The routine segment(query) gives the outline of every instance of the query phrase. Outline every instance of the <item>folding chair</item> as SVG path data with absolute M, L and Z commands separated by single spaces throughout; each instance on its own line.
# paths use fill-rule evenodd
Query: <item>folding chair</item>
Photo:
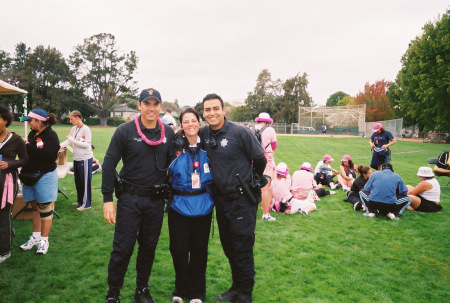
M 429 158 L 427 162 L 428 162 L 429 167 L 431 167 L 431 165 L 436 165 L 438 163 L 438 159 L 436 158 Z M 436 179 L 443 176 L 445 177 L 449 177 L 449 174 L 444 173 L 436 171 L 433 169 L 434 174 L 436 175 Z M 449 181 L 446 186 L 441 186 L 444 187 L 449 187 L 450 181 Z

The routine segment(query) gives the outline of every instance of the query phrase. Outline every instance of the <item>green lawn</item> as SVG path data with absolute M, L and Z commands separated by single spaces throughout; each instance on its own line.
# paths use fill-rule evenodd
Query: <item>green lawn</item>
M 275 214 L 278 220 L 274 222 L 262 222 L 259 210 L 255 246 L 256 280 L 253 302 L 444 302 L 449 300 L 449 228 L 450 188 L 443 188 L 441 201 L 444 208 L 442 213 L 429 214 L 406 212 L 399 221 L 391 221 L 385 218 L 367 218 L 354 211 L 350 204 L 342 202 L 345 196 L 343 190 L 316 203 L 319 209 L 308 216 Z M 68 201 L 59 194 L 56 209 L 62 218 L 53 221 L 48 255 L 38 257 L 34 251 L 20 251 L 19 245 L 27 241 L 32 229 L 31 221 L 13 221 L 16 234 L 11 258 L 0 265 L 0 302 L 103 302 L 107 288 L 107 267 L 112 246 L 114 228 L 104 221 L 102 212 L 101 175 L 93 176 L 93 207 L 90 211 L 79 212 L 71 205 L 76 199 L 73 177 L 69 175 L 60 180 L 60 187 L 69 197 Z M 275 155 L 276 162 L 285 161 L 293 173 L 304 160 L 315 164 L 327 152 L 335 159 L 333 167 L 337 169 L 339 161 L 344 154 L 350 154 L 357 164 L 369 164 L 371 155 L 368 138 L 339 138 L 279 136 L 279 147 Z M 419 180 L 416 175 L 418 166 L 427 165 L 427 158 L 434 157 L 450 146 L 407 142 L 398 142 L 392 149 L 394 170 L 401 175 L 407 184 L 416 185 Z M 151 278 L 151 292 L 157 302 L 170 302 L 174 279 L 174 273 L 169 248 L 167 221 L 165 220 L 161 235 Z M 214 237 L 210 238 L 207 278 L 207 302 L 214 302 L 214 296 L 228 289 L 231 283 L 229 266 L 220 244 L 216 222 L 214 222 Z M 92 127 L 95 148 L 95 157 L 102 161 L 114 129 Z M 135 254 L 131 260 L 122 293 L 122 302 L 132 302 L 135 286 Z M 70 130 L 70 126 L 57 126 L 61 141 Z M 23 135 L 23 127 L 13 125 L 9 128 Z M 442 178 L 440 184 L 444 185 L 449 181 Z

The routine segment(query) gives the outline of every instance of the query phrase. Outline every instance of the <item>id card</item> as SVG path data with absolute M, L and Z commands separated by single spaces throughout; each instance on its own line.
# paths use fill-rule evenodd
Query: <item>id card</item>
M 201 188 L 201 186 L 200 175 L 197 173 L 195 172 L 191 174 L 192 186 L 193 189 L 197 189 Z

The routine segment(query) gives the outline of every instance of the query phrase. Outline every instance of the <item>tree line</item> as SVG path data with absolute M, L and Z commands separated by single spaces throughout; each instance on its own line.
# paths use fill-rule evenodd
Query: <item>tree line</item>
M 104 33 L 89 37 L 76 47 L 67 60 L 57 49 L 40 45 L 32 50 L 23 43 L 17 44 L 13 55 L 0 50 L 0 78 L 5 81 L 28 91 L 29 108 L 40 107 L 56 114 L 59 118 L 70 110 L 79 109 L 87 116 L 97 115 L 104 126 L 114 105 L 123 102 L 133 105 L 137 99 L 133 73 L 137 68 L 138 58 L 133 50 L 128 53 L 120 53 L 114 35 Z M 327 99 L 326 106 L 338 106 L 366 104 L 366 121 L 386 120 L 404 117 L 404 126 L 418 125 L 420 131 L 431 130 L 450 131 L 450 9 L 445 14 L 425 24 L 422 33 L 410 42 L 408 49 L 401 59 L 402 67 L 394 81 L 379 80 L 372 83 L 367 82 L 362 90 L 355 97 L 340 91 L 333 94 Z M 257 77 L 254 89 L 248 93 L 243 106 L 233 107 L 228 115 L 233 121 L 252 121 L 260 112 L 268 112 L 277 122 L 294 123 L 298 121 L 298 106 L 316 106 L 307 90 L 308 80 L 306 73 L 299 73 L 287 80 L 273 79 L 269 70 L 263 69 Z M 21 96 L 2 96 L 0 100 L 5 104 L 10 106 L 15 113 L 21 113 L 23 101 Z M 201 101 L 194 105 L 201 115 L 202 110 Z

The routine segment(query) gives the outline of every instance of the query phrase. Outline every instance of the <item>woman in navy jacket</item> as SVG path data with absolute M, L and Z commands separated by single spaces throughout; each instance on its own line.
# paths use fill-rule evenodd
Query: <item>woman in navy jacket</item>
M 206 280 L 205 275 L 206 271 L 208 242 L 212 217 L 213 201 L 209 188 L 212 184 L 213 179 L 206 152 L 199 147 L 200 140 L 198 136 L 200 121 L 198 113 L 193 108 L 188 108 L 180 114 L 181 130 L 172 142 L 178 157 L 170 164 L 169 175 L 172 179 L 173 200 L 168 211 L 168 219 L 170 242 L 170 251 L 172 255 L 176 276 L 172 302 L 183 302 L 183 298 L 189 298 L 191 303 L 200 303 L 205 299 L 206 287 Z

